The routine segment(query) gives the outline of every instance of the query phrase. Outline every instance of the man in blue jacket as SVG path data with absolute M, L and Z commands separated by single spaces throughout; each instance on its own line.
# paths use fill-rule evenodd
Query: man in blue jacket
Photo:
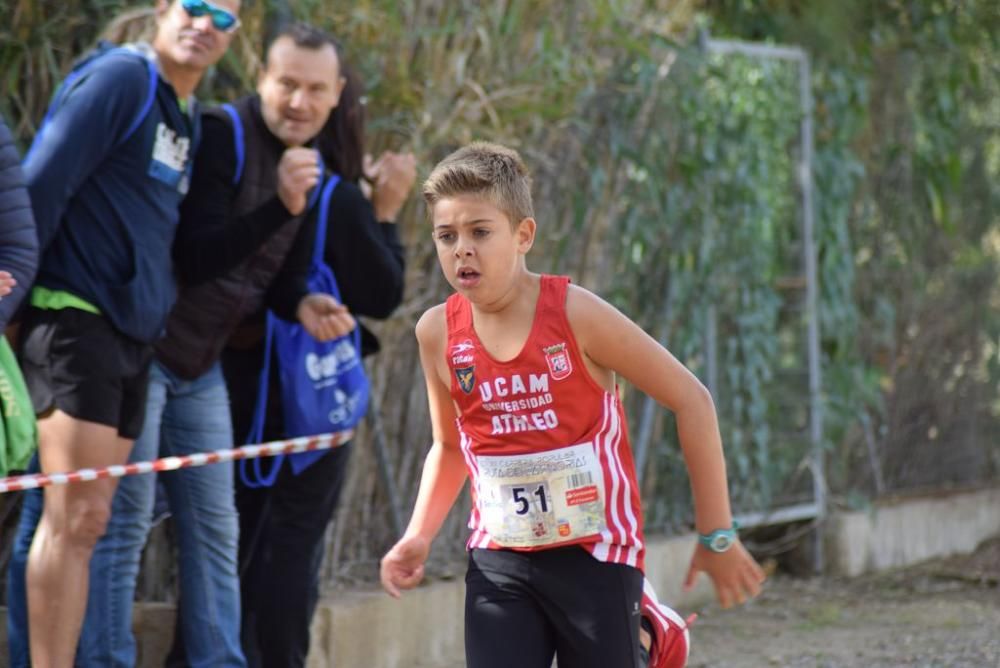
M 156 0 L 156 33 L 151 43 L 99 54 L 57 97 L 24 165 L 43 255 L 22 328 L 22 367 L 39 421 L 39 456 L 43 472 L 57 472 L 124 463 L 142 426 L 153 341 L 160 337 L 175 294 L 171 254 L 180 202 L 186 192 L 200 125 L 192 95 L 204 72 L 224 54 L 238 25 L 239 0 Z M 117 481 L 107 479 L 46 488 L 43 514 L 32 543 L 27 566 L 27 580 L 31 663 L 37 668 L 72 666 L 88 595 L 88 566 L 95 543 L 105 531 Z

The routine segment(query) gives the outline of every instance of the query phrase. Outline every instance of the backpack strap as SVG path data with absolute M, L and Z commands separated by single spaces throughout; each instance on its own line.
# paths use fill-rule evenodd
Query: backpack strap
M 125 142 L 141 125 L 151 110 L 155 101 L 159 74 L 156 65 L 154 61 L 138 54 L 143 59 L 147 67 L 148 87 L 147 93 L 143 105 L 126 132 L 116 145 L 118 146 Z M 126 49 L 121 49 L 124 51 L 134 53 L 136 52 Z
M 232 104 L 226 103 L 221 106 L 231 119 L 233 127 L 236 156 L 235 154 L 236 163 L 233 180 L 233 186 L 238 185 L 242 177 L 245 159 L 245 139 L 243 125 L 238 112 Z
M 159 75 L 155 62 L 137 51 L 126 47 L 117 47 L 107 49 L 98 53 L 75 68 L 70 72 L 57 89 L 36 134 L 35 140 L 22 162 L 27 163 L 28 157 L 37 145 L 38 141 L 60 104 L 76 82 L 90 72 L 96 64 L 105 56 L 115 54 L 125 54 L 141 59 L 147 68 L 148 82 L 147 91 L 142 105 L 128 127 L 125 133 L 112 144 L 113 148 L 117 148 L 130 138 L 141 125 L 149 113 L 155 101 Z

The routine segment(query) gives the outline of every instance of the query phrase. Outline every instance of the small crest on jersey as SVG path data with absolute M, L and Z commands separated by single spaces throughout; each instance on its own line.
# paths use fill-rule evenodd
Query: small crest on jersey
M 569 376 L 572 372 L 572 366 L 566 342 L 543 348 L 548 366 L 553 379 L 557 380 L 561 380 Z
M 466 394 L 470 394 L 475 386 L 474 366 L 469 366 L 455 369 L 455 374 L 460 387 Z

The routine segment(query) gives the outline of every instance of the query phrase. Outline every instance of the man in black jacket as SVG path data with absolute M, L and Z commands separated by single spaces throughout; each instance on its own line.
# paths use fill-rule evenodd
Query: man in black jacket
M 328 35 L 309 26 L 295 25 L 283 30 L 268 49 L 265 69 L 258 84 L 258 94 L 233 103 L 237 109 L 260 109 L 260 116 L 271 135 L 290 145 L 313 137 L 327 167 L 342 177 L 329 200 L 329 227 L 322 255 L 336 276 L 344 304 L 353 315 L 387 318 L 403 298 L 404 253 L 393 221 L 412 189 L 416 174 L 414 156 L 387 152 L 366 169 L 371 186 L 370 199 L 362 191 L 364 141 L 360 84 L 342 61 L 340 74 L 346 80 L 336 105 L 324 123 L 320 96 L 310 91 L 322 86 L 324 68 L 312 61 L 339 58 L 339 50 Z M 323 553 L 323 534 L 337 503 L 351 452 L 350 443 L 329 452 L 296 473 L 289 461 L 280 466 L 274 486 L 254 490 L 238 483 L 237 501 L 240 518 L 240 553 L 244 651 L 250 666 L 304 666 L 309 647 L 309 626 L 318 598 L 318 575 Z M 247 434 L 255 402 L 263 350 L 261 314 L 254 314 L 224 350 L 223 361 L 237 437 Z M 219 132 L 220 143 L 205 170 L 215 173 L 219 190 L 232 177 L 230 134 Z M 272 386 L 263 440 L 285 438 L 278 391 Z M 190 206 L 202 214 L 226 207 L 217 202 L 190 200 Z M 362 326 L 362 348 L 365 353 L 377 350 L 377 340 Z

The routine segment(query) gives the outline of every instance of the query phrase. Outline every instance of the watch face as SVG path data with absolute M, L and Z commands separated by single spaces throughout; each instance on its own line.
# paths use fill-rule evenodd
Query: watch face
M 710 549 L 716 552 L 723 552 L 731 546 L 732 540 L 730 536 L 723 534 L 718 534 L 712 538 Z

